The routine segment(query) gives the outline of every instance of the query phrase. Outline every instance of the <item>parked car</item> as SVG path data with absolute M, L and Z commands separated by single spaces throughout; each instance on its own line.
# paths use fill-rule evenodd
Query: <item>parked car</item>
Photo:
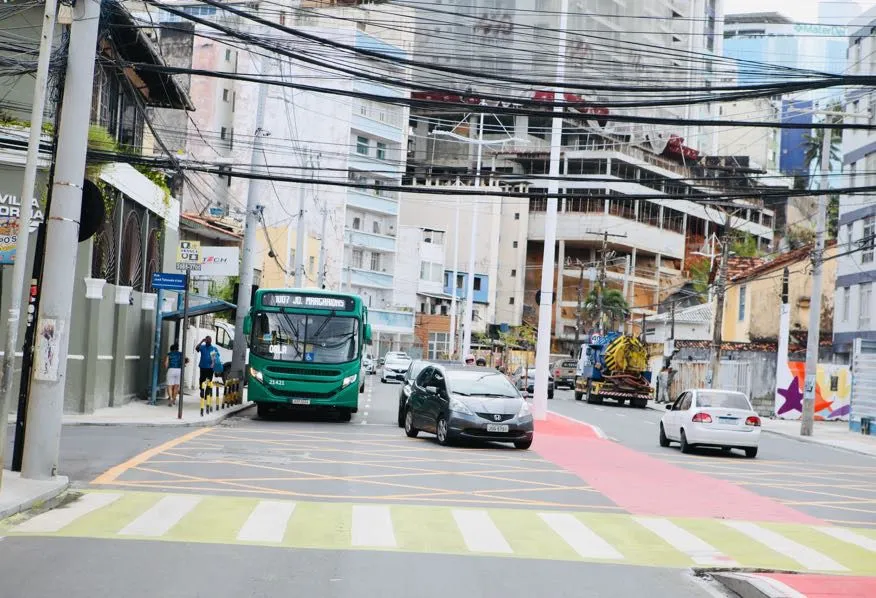
M 377 365 L 375 359 L 370 354 L 366 354 L 363 358 L 363 366 L 367 374 L 372 375 L 376 373 L 377 369 Z
M 555 387 L 563 386 L 571 389 L 575 389 L 575 381 L 577 370 L 577 362 L 572 359 L 564 359 L 554 362 L 552 368 L 552 373 L 554 380 Z
M 688 453 L 698 446 L 718 447 L 727 452 L 733 449 L 742 449 L 749 459 L 757 456 L 761 427 L 761 419 L 753 409 L 747 396 L 742 392 L 705 389 L 692 389 L 681 393 L 675 402 L 666 406 L 667 412 L 661 420 L 659 428 L 659 445 L 667 448 L 671 442 L 679 442 L 682 453 Z
M 532 397 L 534 393 L 534 389 L 536 369 L 534 368 L 530 368 L 524 373 L 517 377 L 516 386 L 519 391 L 526 397 Z M 549 371 L 548 390 L 548 399 L 553 399 L 554 395 L 555 383 L 553 375 Z
M 419 374 L 430 362 L 423 360 L 414 360 L 409 367 L 402 381 L 403 385 L 399 395 L 398 412 L 398 427 L 404 427 L 404 413 L 411 390 L 413 382 Z
M 532 444 L 534 432 L 533 418 L 528 403 L 504 375 L 492 368 L 472 366 L 430 364 L 422 370 L 413 383 L 405 412 L 404 426 L 407 437 L 416 437 L 420 431 L 434 433 L 440 445 L 449 445 L 460 439 L 506 442 L 511 443 L 518 449 L 528 449 Z
M 389 352 L 385 355 L 381 378 L 381 382 L 384 383 L 391 379 L 402 381 L 404 376 L 411 364 L 412 360 L 406 353 L 400 352 Z

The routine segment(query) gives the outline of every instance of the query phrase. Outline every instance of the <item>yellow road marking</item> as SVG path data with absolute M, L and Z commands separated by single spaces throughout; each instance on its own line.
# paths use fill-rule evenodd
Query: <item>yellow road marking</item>
M 140 465 L 167 450 L 175 447 L 180 444 L 209 432 L 213 428 L 200 428 L 147 450 L 124 462 L 111 468 L 93 480 L 91 484 L 108 484 L 112 483 L 120 476 L 127 471 Z

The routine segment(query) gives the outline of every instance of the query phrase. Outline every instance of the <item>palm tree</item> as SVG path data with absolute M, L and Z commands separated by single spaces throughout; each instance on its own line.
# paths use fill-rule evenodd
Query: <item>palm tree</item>
M 621 291 L 614 289 L 604 289 L 602 298 L 603 326 L 607 321 L 609 329 L 615 329 L 618 322 L 624 321 L 630 312 L 629 306 Z M 600 328 L 599 290 L 595 288 L 590 291 L 585 300 L 583 307 L 584 316 L 591 321 L 594 328 Z
M 804 135 L 804 161 L 810 173 L 815 168 L 820 169 L 824 137 L 827 129 L 817 129 L 811 134 Z M 830 129 L 830 162 L 840 161 L 842 135 L 842 131 L 835 129 Z M 844 117 L 834 114 L 826 116 L 827 122 L 834 124 L 842 124 Z M 828 112 L 842 112 L 843 109 L 841 104 L 837 102 L 832 102 L 827 109 Z

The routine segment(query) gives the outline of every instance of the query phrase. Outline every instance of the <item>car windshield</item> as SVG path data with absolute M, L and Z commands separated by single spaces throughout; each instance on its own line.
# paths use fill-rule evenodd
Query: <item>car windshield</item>
M 385 358 L 385 361 L 407 361 L 411 359 L 405 354 L 403 353 L 388 353 Z
M 275 313 L 259 312 L 253 317 L 252 353 L 261 357 L 282 361 L 317 363 L 342 363 L 354 360 L 358 355 L 358 319 L 350 317 L 328 316 L 292 313 Z
M 747 410 L 751 408 L 745 396 L 739 393 L 709 391 L 711 392 L 699 392 L 696 401 L 697 407 L 729 408 L 732 409 L 743 409 Z
M 492 396 L 517 398 L 520 394 L 502 373 L 474 369 L 476 370 L 447 370 L 448 389 L 453 393 L 463 395 Z

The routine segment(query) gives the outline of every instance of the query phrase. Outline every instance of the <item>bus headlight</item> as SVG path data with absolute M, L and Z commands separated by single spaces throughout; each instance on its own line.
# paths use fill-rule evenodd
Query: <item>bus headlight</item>
M 355 383 L 357 380 L 358 374 L 354 374 L 344 378 L 344 379 L 342 383 L 342 388 L 345 388 L 350 385 Z
M 251 376 L 256 379 L 260 382 L 264 382 L 263 374 L 259 371 L 251 367 L 250 367 L 249 371 Z

